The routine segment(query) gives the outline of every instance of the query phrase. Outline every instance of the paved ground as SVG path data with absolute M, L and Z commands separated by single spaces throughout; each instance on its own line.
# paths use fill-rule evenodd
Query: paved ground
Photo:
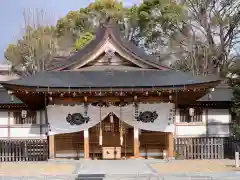
M 47 175 L 65 175 L 72 174 L 75 168 L 75 166 L 74 164 L 60 163 L 2 163 L 0 167 L 0 175 L 11 176 L 28 176 Z
M 22 179 L 27 180 L 38 180 L 43 179 L 60 180 L 62 179 L 87 180 L 86 176 L 90 174 L 95 174 L 95 178 L 92 177 L 91 180 L 114 180 L 118 179 L 133 180 L 146 180 L 144 179 L 153 180 L 157 179 L 172 180 L 185 180 L 189 179 L 200 180 L 208 179 L 225 180 L 240 180 L 240 168 L 233 168 L 234 161 L 228 160 L 194 160 L 172 161 L 168 162 L 157 160 L 131 160 L 123 161 L 125 160 L 117 161 L 83 161 L 60 161 L 21 163 L 0 163 L 0 180 L 18 180 Z
M 240 168 L 236 168 L 232 165 L 234 165 L 234 161 L 232 160 L 180 160 L 176 161 L 172 161 L 167 163 L 157 163 L 151 164 L 152 167 L 157 173 L 162 174 L 166 174 L 173 173 L 173 169 L 174 171 L 174 173 L 214 173 L 233 172 L 238 172 L 238 170 L 240 174 Z

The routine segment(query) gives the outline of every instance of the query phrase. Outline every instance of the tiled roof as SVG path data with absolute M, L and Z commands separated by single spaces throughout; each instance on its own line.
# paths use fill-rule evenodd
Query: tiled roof
M 226 85 L 220 85 L 215 88 L 215 91 L 211 92 L 210 92 L 198 100 L 198 101 L 205 102 L 231 102 L 233 98 L 233 92 L 232 88 Z
M 101 88 L 110 87 L 114 88 L 135 87 L 163 87 L 182 86 L 194 84 L 208 83 L 220 81 L 218 77 L 210 76 L 194 76 L 190 74 L 182 72 L 167 70 L 168 71 L 154 70 L 131 70 L 127 71 L 121 70 L 115 70 L 113 71 L 69 71 L 51 72 L 47 72 L 37 73 L 36 75 L 23 77 L 20 79 L 6 82 L 2 82 L 2 85 L 17 85 L 29 87 L 47 87 L 64 88 L 68 87 L 75 88 L 90 88 L 88 87 L 97 88 Z
M 11 94 L 10 96 L 6 90 L 1 88 L 0 91 L 0 104 L 23 104 L 23 102 L 14 96 L 12 97 L 14 98 L 11 98 Z

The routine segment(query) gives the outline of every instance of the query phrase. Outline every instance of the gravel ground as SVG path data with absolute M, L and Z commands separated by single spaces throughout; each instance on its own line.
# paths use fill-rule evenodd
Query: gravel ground
M 228 160 L 192 160 L 172 161 L 166 162 L 162 160 L 137 160 L 103 161 L 81 160 L 79 161 L 60 161 L 38 162 L 0 163 L 0 180 L 41 180 L 45 179 L 56 180 L 115 180 L 158 180 L 205 180 L 209 179 L 216 180 L 240 180 L 240 169 L 235 168 L 233 167 L 234 161 Z

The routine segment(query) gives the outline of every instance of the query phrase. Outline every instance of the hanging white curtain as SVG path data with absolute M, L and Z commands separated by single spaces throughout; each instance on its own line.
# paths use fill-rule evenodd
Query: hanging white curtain
M 50 135 L 66 133 L 71 133 L 85 130 L 94 126 L 100 122 L 100 111 L 99 107 L 94 107 L 96 106 L 89 105 L 87 109 L 87 115 L 90 119 L 88 123 L 84 123 L 80 125 L 71 125 L 67 122 L 66 118 L 68 114 L 79 113 L 84 114 L 85 110 L 85 109 L 84 105 L 69 106 L 53 105 L 49 105 L 51 106 L 47 106 L 48 121 L 49 123 L 50 129 L 49 133 Z
M 66 118 L 68 114 L 79 113 L 84 114 L 85 110 L 86 110 L 83 104 L 82 105 L 70 106 L 53 105 L 47 106 L 48 120 L 50 127 L 51 131 L 48 131 L 50 135 L 66 133 L 71 133 L 85 130 L 90 128 L 96 125 L 100 122 L 100 107 L 96 106 L 89 105 L 87 109 L 87 115 L 90 119 L 88 123 L 84 123 L 80 125 L 71 125 L 67 122 Z M 133 104 L 125 106 L 121 108 L 122 113 L 122 117 L 121 121 L 123 121 L 133 127 L 145 130 L 154 131 L 170 132 L 174 132 L 173 117 L 172 112 L 175 104 L 169 103 L 147 104 L 140 103 L 138 106 L 138 112 L 150 111 L 154 111 L 158 114 L 158 118 L 152 123 L 151 122 L 147 123 L 142 122 L 135 119 L 135 108 Z M 103 120 L 108 114 L 112 112 L 120 119 L 120 107 L 116 106 L 110 106 L 108 107 L 101 107 L 101 120 Z
M 146 111 L 152 111 L 150 112 L 156 111 L 156 112 L 158 116 L 156 120 L 153 123 L 151 122 L 146 123 L 141 121 L 137 121 L 135 118 L 135 106 L 134 108 L 133 104 L 131 108 L 124 109 L 122 114 L 123 116 L 122 122 L 123 121 L 132 126 L 139 129 L 153 131 L 170 132 L 174 132 L 174 126 L 173 122 L 174 114 L 173 115 L 174 108 L 174 104 L 170 103 L 164 103 L 150 104 L 146 104 L 140 103 L 138 106 L 138 113 Z
M 151 111 L 151 112 L 156 111 L 158 118 L 152 123 L 146 123 L 139 121 L 138 122 L 135 118 L 135 106 L 132 104 L 125 106 L 121 108 L 122 114 L 122 116 L 121 121 L 122 121 L 128 124 L 133 127 L 145 130 L 153 131 L 170 132 L 174 132 L 174 126 L 173 122 L 174 118 L 174 104 L 172 103 L 162 103 L 148 104 L 140 103 L 138 106 L 138 112 Z M 114 113 L 119 119 L 120 117 L 120 107 L 116 106 L 111 106 L 107 107 L 103 107 L 102 110 L 102 121 L 110 112 Z

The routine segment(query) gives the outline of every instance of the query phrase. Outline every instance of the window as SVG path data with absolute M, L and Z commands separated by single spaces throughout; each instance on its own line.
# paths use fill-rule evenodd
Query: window
M 189 109 L 187 108 L 185 109 L 180 109 L 180 122 L 202 122 L 203 109 L 199 108 L 195 108 L 194 111 L 194 115 L 192 118 L 189 114 Z
M 22 118 L 22 114 L 21 111 L 17 111 L 13 113 L 14 121 L 15 124 L 36 124 L 36 115 L 37 117 L 36 113 L 37 115 L 36 111 L 27 111 L 27 116 L 26 118 Z

